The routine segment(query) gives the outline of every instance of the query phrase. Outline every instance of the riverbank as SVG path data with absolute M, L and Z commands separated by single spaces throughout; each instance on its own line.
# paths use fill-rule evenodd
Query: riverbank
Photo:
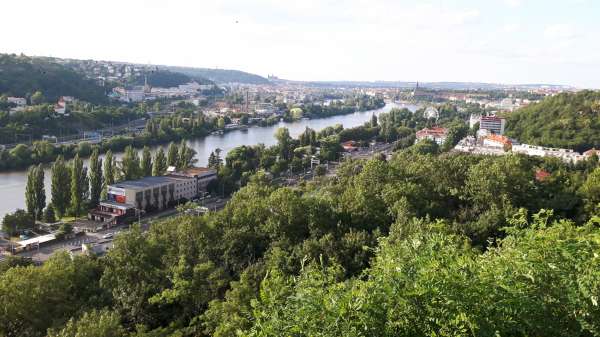
M 261 143 L 267 146 L 273 145 L 277 142 L 273 135 L 279 127 L 287 127 L 291 136 L 297 138 L 308 127 L 318 131 L 332 125 L 341 124 L 346 128 L 350 128 L 362 125 L 373 116 L 400 106 L 391 103 L 380 109 L 366 111 L 349 114 L 317 119 L 303 120 L 292 122 L 282 122 L 266 127 L 252 127 L 245 131 L 237 130 L 231 131 L 221 135 L 209 135 L 201 138 L 187 140 L 187 144 L 196 151 L 197 165 L 203 166 L 207 165 L 208 158 L 211 152 L 218 148 L 222 150 L 223 159 L 231 149 L 243 145 L 255 145 Z M 0 214 L 1 219 L 7 213 L 12 212 L 16 209 L 25 207 L 24 193 L 27 179 L 25 171 L 0 172 L 0 175 Z M 47 200 L 50 200 L 50 169 L 45 169 L 45 181 Z M 151 152 L 155 153 L 161 145 L 151 146 Z M 417 110 L 419 106 L 403 106 L 413 111 Z M 114 153 L 117 158 L 121 157 L 122 153 Z M 84 166 L 88 164 L 86 159 Z

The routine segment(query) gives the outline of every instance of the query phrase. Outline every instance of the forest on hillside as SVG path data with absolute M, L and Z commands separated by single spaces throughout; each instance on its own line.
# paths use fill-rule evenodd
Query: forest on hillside
M 0 95 L 23 97 L 29 98 L 37 91 L 41 92 L 48 102 L 56 102 L 60 96 L 72 96 L 85 101 L 98 104 L 107 102 L 105 88 L 99 86 L 92 80 L 86 78 L 82 75 L 69 68 L 57 63 L 40 58 L 32 58 L 22 55 L 0 54 Z
M 593 148 L 600 148 L 600 92 L 590 91 L 583 91 L 576 93 L 563 93 L 545 99 L 538 103 L 523 108 L 507 116 L 506 132 L 509 137 L 513 137 L 524 143 L 538 145 L 573 149 L 580 152 L 586 151 Z
M 269 82 L 267 79 L 261 76 L 237 70 L 222 69 L 200 68 L 186 67 L 168 66 L 167 69 L 172 71 L 181 73 L 189 76 L 206 78 L 217 83 L 234 83 L 257 84 L 268 84 Z

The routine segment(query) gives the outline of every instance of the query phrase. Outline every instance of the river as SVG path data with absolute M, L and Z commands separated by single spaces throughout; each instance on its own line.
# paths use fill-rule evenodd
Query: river
M 252 127 L 245 131 L 236 130 L 228 132 L 223 135 L 210 135 L 204 138 L 189 140 L 187 144 L 196 151 L 197 166 L 205 166 L 211 152 L 218 148 L 222 150 L 222 159 L 226 156 L 227 152 L 236 147 L 243 145 L 254 145 L 262 143 L 268 146 L 276 144 L 274 133 L 280 127 L 288 128 L 291 136 L 296 138 L 308 127 L 318 131 L 326 127 L 341 124 L 346 128 L 352 128 L 363 124 L 371 118 L 372 114 L 378 115 L 382 112 L 386 112 L 396 107 L 405 107 L 414 112 L 419 107 L 414 105 L 399 105 L 391 103 L 377 110 L 358 112 L 352 114 L 335 116 L 326 118 L 303 120 L 291 122 L 281 122 L 275 125 L 264 127 Z M 0 220 L 7 214 L 19 208 L 25 208 L 25 189 L 27 177 L 26 171 L 0 172 Z M 47 198 L 46 203 L 50 202 L 50 169 L 45 169 L 45 181 Z M 115 155 L 120 158 L 120 153 Z M 158 148 L 154 147 L 153 152 Z

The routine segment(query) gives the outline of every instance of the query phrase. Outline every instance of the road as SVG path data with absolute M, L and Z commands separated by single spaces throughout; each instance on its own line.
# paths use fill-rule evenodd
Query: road
M 128 230 L 129 225 L 122 225 L 92 233 L 81 233 L 74 238 L 69 239 L 43 246 L 38 249 L 15 254 L 18 256 L 30 258 L 37 262 L 42 262 L 47 260 L 53 253 L 61 251 L 73 252 L 75 254 L 82 254 L 82 244 L 112 241 L 120 233 Z M 153 222 L 162 219 L 174 216 L 180 213 L 174 209 L 169 209 L 162 212 L 152 214 L 146 217 L 141 217 L 141 227 L 143 231 L 148 231 Z M 211 198 L 206 201 L 204 206 L 212 211 L 216 211 L 225 207 L 229 199 Z

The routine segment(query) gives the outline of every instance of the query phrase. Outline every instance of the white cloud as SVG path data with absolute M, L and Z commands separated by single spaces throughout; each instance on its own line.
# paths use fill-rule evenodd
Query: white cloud
M 504 0 L 504 3 L 508 6 L 512 8 L 516 8 L 521 6 L 522 4 L 522 0 Z
M 507 23 L 509 24 L 505 24 L 502 28 L 503 31 L 507 33 L 513 33 L 517 32 L 521 30 L 521 25 L 517 23 Z
M 546 27 L 544 31 L 544 36 L 548 39 L 554 40 L 558 39 L 563 40 L 570 40 L 575 38 L 580 35 L 575 27 L 569 24 L 554 24 Z

